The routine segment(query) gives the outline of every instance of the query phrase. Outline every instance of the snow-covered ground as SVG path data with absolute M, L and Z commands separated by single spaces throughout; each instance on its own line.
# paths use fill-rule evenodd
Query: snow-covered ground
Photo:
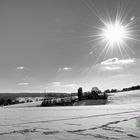
M 118 93 L 110 98 L 110 102 L 106 105 L 92 106 L 82 106 L 60 107 L 15 107 L 17 106 L 11 107 L 0 107 L 0 140 L 67 140 L 99 140 L 129 140 L 133 140 L 140 139 L 140 91 L 134 91 L 132 92 L 122 93 Z

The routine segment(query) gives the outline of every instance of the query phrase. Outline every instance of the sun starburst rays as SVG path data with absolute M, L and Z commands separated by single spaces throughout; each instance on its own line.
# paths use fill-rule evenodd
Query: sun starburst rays
M 77 36 L 78 35 L 73 35 L 68 37 L 64 37 L 63 39 L 67 40 L 78 40 L 81 44 L 78 46 L 86 46 L 86 48 L 90 48 L 88 50 L 88 55 L 94 55 L 95 52 L 99 53 L 97 60 L 101 59 L 105 59 L 113 57 L 119 57 L 123 58 L 127 57 L 131 58 L 130 57 L 131 52 L 134 56 L 135 55 L 133 47 L 135 44 L 140 42 L 139 38 L 140 29 L 139 31 L 140 22 L 140 18 L 135 15 L 131 15 L 127 7 L 120 1 L 116 7 L 116 10 L 111 7 L 111 11 L 105 3 L 106 8 L 102 8 L 102 10 L 98 10 L 101 8 L 98 8 L 92 0 L 82 0 L 84 4 L 94 16 L 95 20 L 93 18 L 93 23 L 82 23 L 82 22 L 79 24 L 89 29 L 81 33 Z M 94 51 L 94 53 L 89 53 L 90 52 L 91 52 Z
M 123 24 L 123 20 L 122 22 L 121 19 L 118 19 L 117 16 L 115 21 L 110 21 L 105 23 L 103 27 L 99 28 L 99 32 L 100 31 L 98 35 L 98 38 L 101 38 L 99 39 L 105 41 L 103 42 L 108 44 L 108 47 L 116 47 L 121 48 L 119 47 L 124 47 L 124 44 L 126 44 L 126 41 L 132 39 L 133 41 L 134 37 L 133 39 L 131 32 L 132 33 L 131 29 L 130 27 L 129 29 L 130 25 L 127 25 L 130 23 L 126 24 Z
M 93 30 L 90 37 L 88 37 L 88 38 L 93 46 L 92 45 L 93 51 L 96 47 L 97 48 L 96 50 L 100 49 L 100 53 L 97 59 L 99 60 L 100 58 L 101 57 L 105 59 L 107 58 L 105 57 L 116 57 L 116 55 L 123 58 L 125 57 L 129 57 L 130 59 L 130 54 L 129 56 L 130 50 L 134 55 L 133 51 L 133 47 L 130 45 L 133 43 L 139 42 L 139 33 L 138 26 L 139 26 L 138 22 L 140 21 L 140 17 L 132 16 L 128 17 L 130 12 L 125 4 L 124 6 L 123 3 L 120 1 L 116 7 L 116 10 L 112 9 L 110 10 L 114 12 L 110 12 L 108 6 L 107 8 L 105 4 L 105 9 L 104 9 L 100 11 L 99 10 L 93 1 L 87 0 L 89 1 L 83 0 L 84 3 L 91 12 L 91 13 L 95 15 L 99 21 L 99 25 L 94 25 L 90 27 L 92 27 L 91 30 Z
M 103 24 L 102 27 L 99 27 L 95 29 L 97 30 L 96 34 L 92 35 L 95 37 L 93 38 L 98 38 L 97 40 L 100 42 L 102 42 L 102 45 L 105 49 L 103 49 L 103 52 L 105 52 L 105 58 L 109 52 L 111 55 L 111 57 L 113 52 L 115 54 L 114 50 L 118 49 L 120 53 L 121 57 L 124 57 L 124 55 L 130 56 L 127 52 L 128 47 L 130 49 L 128 50 L 133 50 L 128 44 L 129 41 L 138 41 L 140 40 L 136 38 L 135 33 L 136 33 L 135 26 L 136 22 L 134 18 L 128 21 L 125 19 L 125 15 L 123 18 L 122 14 L 120 17 L 117 13 L 116 15 L 116 19 L 114 20 L 108 15 L 109 18 L 105 20 L 103 19 L 99 21 L 103 21 L 102 24 Z M 106 50 L 106 53 L 105 51 Z

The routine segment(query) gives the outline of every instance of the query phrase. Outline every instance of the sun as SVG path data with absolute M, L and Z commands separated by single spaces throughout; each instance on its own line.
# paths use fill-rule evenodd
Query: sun
M 100 35 L 103 40 L 104 41 L 111 47 L 113 47 L 117 45 L 119 45 L 125 42 L 124 41 L 124 40 L 129 37 L 128 30 L 125 25 L 122 25 L 122 23 L 118 21 L 115 21 L 115 23 L 111 22 L 112 23 L 106 23 L 104 28 L 101 29 L 102 31 Z
M 85 5 L 91 12 L 95 17 L 96 18 L 95 23 L 89 24 L 84 24 L 91 28 L 91 31 L 89 35 L 83 36 L 78 37 L 81 38 L 85 38 L 87 39 L 86 43 L 90 45 L 90 49 L 88 55 L 94 55 L 94 52 L 98 52 L 99 49 L 99 54 L 97 58 L 97 62 L 101 57 L 103 59 L 115 57 L 122 57 L 122 58 L 126 57 L 130 58 L 131 56 L 130 55 L 131 53 L 135 54 L 134 49 L 133 51 L 133 46 L 136 47 L 135 43 L 139 43 L 140 42 L 140 38 L 139 36 L 140 32 L 139 28 L 140 22 L 140 18 L 139 16 L 135 16 L 133 12 L 132 14 L 134 15 L 129 15 L 130 12 L 127 7 L 123 6 L 123 1 L 121 4 L 121 1 L 117 3 L 116 2 L 115 8 L 109 6 L 109 8 L 105 3 L 105 7 L 101 7 L 101 11 L 100 8 L 91 0 L 83 0 L 83 1 Z
M 133 18 L 132 18 L 128 20 L 124 17 L 122 16 L 118 16 L 116 13 L 116 17 L 109 17 L 109 19 L 103 19 L 99 17 L 100 20 L 103 26 L 97 27 L 97 31 L 93 36 L 97 42 L 98 43 L 97 46 L 103 46 L 103 49 L 100 56 L 102 56 L 104 52 L 105 53 L 105 57 L 109 55 L 116 55 L 115 52 L 119 52 L 117 51 L 119 50 L 121 56 L 124 57 L 124 55 L 130 57 L 128 51 L 133 51 L 129 45 L 128 43 L 131 41 L 139 41 L 139 40 L 135 38 L 136 31 L 135 26 L 136 28 L 135 22 L 136 24 L 136 20 Z

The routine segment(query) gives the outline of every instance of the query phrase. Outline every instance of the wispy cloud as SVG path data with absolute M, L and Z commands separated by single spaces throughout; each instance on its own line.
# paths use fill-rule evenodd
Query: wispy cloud
M 127 64 L 131 64 L 135 62 L 135 59 L 125 59 L 111 58 L 113 59 L 109 59 L 105 61 L 101 62 L 101 64 L 106 65 L 119 65 L 122 64 L 120 65 Z
M 70 84 L 64 84 L 60 82 L 53 82 L 47 85 L 50 85 L 48 86 L 57 87 L 65 88 L 70 87 L 74 87 L 78 85 L 72 83 Z
M 72 68 L 68 67 L 64 67 L 63 70 L 70 71 L 68 70 L 72 70 Z
M 18 70 L 24 70 L 26 68 L 22 66 L 19 66 L 15 68 Z
M 30 84 L 27 82 L 23 83 L 18 83 L 19 86 L 28 86 Z
M 60 86 L 63 88 L 72 88 L 78 86 L 75 84 L 65 84 Z
M 116 66 L 108 66 L 104 67 L 104 69 L 109 70 L 118 70 L 122 69 L 122 67 Z
M 123 66 L 126 65 L 134 64 L 136 60 L 134 59 L 125 59 L 111 58 L 113 59 L 109 59 L 105 61 L 101 62 L 101 69 L 104 70 L 114 71 L 115 70 L 120 70 L 124 68 Z
M 105 76 L 110 75 L 118 74 L 119 73 L 123 73 L 125 74 L 127 70 L 131 71 L 138 70 L 135 68 L 140 66 L 140 60 L 135 58 L 129 59 L 121 59 L 114 57 L 116 58 L 109 59 L 96 64 L 91 66 L 92 67 L 87 67 L 87 69 L 85 69 L 82 75 L 86 75 L 91 76 L 91 75 L 97 77 Z
M 70 67 L 66 67 L 62 68 L 59 68 L 59 71 L 71 71 L 73 69 Z
M 53 82 L 47 85 L 54 86 L 60 86 L 61 84 L 61 82 Z
M 59 92 L 68 92 L 69 93 L 73 91 L 77 91 L 75 90 L 80 86 L 76 86 L 78 85 L 73 83 L 68 83 L 56 82 L 53 82 L 49 83 L 45 86 L 43 87 L 47 89 L 45 90 L 50 92 L 54 91 Z
M 92 55 L 97 49 L 98 48 L 95 48 L 87 54 Z

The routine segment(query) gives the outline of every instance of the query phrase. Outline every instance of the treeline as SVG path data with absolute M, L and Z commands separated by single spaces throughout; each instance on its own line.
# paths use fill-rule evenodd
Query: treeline
M 57 98 L 53 97 L 45 97 L 42 103 L 41 102 L 41 106 L 72 106 L 74 102 L 78 101 L 77 100 L 77 96 L 72 96 L 72 95 L 68 97 L 61 97 Z
M 124 88 L 120 91 L 126 91 L 135 90 L 139 90 L 140 89 L 140 85 L 136 85 L 138 86 L 133 86 L 128 88 Z
M 72 96 L 70 94 L 66 93 L 0 93 L 0 106 L 6 105 L 10 105 L 15 104 L 23 103 L 26 101 L 21 101 L 21 103 L 18 99 L 17 101 L 17 98 L 22 98 L 31 97 L 35 98 L 33 97 L 51 97 L 60 98 Z M 30 100 L 28 101 L 27 99 L 27 102 L 31 102 Z
M 103 92 L 105 93 L 114 93 L 120 91 L 116 89 L 108 89 Z
M 10 99 L 11 98 L 6 99 L 4 98 L 0 98 L 0 106 L 4 106 L 2 105 L 6 106 L 4 105 L 10 105 L 20 103 L 18 101 Z
M 108 89 L 103 92 L 106 93 L 110 93 L 121 92 L 135 90 L 140 90 L 140 85 L 138 85 L 130 87 L 126 88 L 121 89 L 123 90 L 113 89 Z

